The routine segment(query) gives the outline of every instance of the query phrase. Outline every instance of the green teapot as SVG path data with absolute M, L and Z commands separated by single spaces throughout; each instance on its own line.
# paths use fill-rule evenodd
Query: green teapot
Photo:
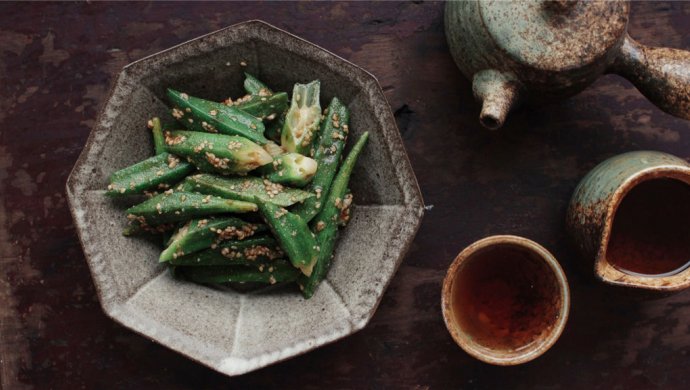
M 515 1 L 479 0 L 475 1 L 449 1 L 445 9 L 445 31 L 452 55 L 459 68 L 472 83 L 474 96 L 482 105 L 479 121 L 488 129 L 498 129 L 503 125 L 508 113 L 521 103 L 532 101 L 542 102 L 571 96 L 581 91 L 604 73 L 616 73 L 630 80 L 647 98 L 664 111 L 680 118 L 690 119 L 690 52 L 667 48 L 646 47 L 634 40 L 626 33 L 630 7 L 628 1 L 528 0 Z

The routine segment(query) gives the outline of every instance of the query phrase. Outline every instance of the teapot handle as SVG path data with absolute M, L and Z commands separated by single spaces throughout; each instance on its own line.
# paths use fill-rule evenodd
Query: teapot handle
M 690 119 L 690 52 L 671 48 L 648 47 L 637 42 L 626 34 L 615 60 L 609 71 L 620 75 L 632 82 L 641 93 L 662 110 L 672 115 L 685 119 Z

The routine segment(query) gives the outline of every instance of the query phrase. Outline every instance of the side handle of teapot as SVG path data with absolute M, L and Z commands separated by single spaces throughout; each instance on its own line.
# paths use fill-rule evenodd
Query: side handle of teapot
M 485 127 L 491 130 L 496 130 L 502 126 L 509 112 L 519 104 L 522 86 L 515 76 L 509 72 L 503 72 L 491 69 L 485 69 L 474 74 L 472 84 L 474 97 L 482 104 L 482 109 L 480 115 L 480 123 Z
M 620 47 L 615 60 L 607 72 L 619 74 L 632 82 L 641 93 L 662 110 L 672 115 L 685 119 L 690 119 L 690 51 L 668 48 L 650 47 L 640 44 L 626 34 Z

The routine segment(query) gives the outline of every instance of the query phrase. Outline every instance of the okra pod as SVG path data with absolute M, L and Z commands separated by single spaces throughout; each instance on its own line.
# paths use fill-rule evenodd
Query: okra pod
M 346 194 L 343 199 L 343 203 L 339 213 L 338 220 L 338 226 L 345 226 L 349 223 L 351 206 L 353 202 L 353 195 L 349 188 L 347 189 Z
M 170 152 L 186 158 L 200 170 L 206 172 L 214 172 L 224 174 L 237 174 L 242 175 L 262 165 L 272 162 L 272 157 L 260 146 L 245 137 L 216 134 L 211 134 L 192 131 L 174 131 L 165 133 L 166 149 Z
M 245 72 L 245 79 L 243 85 L 246 92 L 251 95 L 269 96 L 273 94 L 273 91 L 265 84 L 250 74 Z
M 281 137 L 282 129 L 285 123 L 286 112 L 287 111 L 283 112 L 274 119 L 266 123 L 265 124 L 265 134 L 264 132 L 265 137 L 272 141 L 280 143 L 281 141 Z
M 177 271 L 189 280 L 197 283 L 210 284 L 216 284 L 232 282 L 256 282 L 272 284 L 280 282 L 291 282 L 296 280 L 299 275 L 299 270 L 295 268 L 287 261 L 276 261 L 271 265 L 273 271 L 264 270 L 263 272 L 254 267 L 238 266 L 191 267 L 178 267 Z
M 309 183 L 312 179 L 317 170 L 317 162 L 309 157 L 296 153 L 287 153 L 274 158 L 273 162 L 259 168 L 258 172 L 273 182 L 298 187 L 303 187 Z
M 312 192 L 316 195 L 299 205 L 292 211 L 307 221 L 311 220 L 321 209 L 324 199 L 328 196 L 332 182 L 337 170 L 346 141 L 349 130 L 348 124 L 349 116 L 349 110 L 337 98 L 333 98 L 327 109 L 320 127 L 318 145 L 315 149 L 314 158 L 318 164 L 314 177 L 305 190 Z
M 215 214 L 252 212 L 257 210 L 256 204 L 234 200 L 229 200 L 213 196 L 187 192 L 174 192 L 170 190 L 165 193 L 156 196 L 127 210 L 128 219 L 133 220 L 138 220 L 144 224 L 149 225 L 155 225 L 170 222 L 175 222 L 188 220 L 194 218 Z
M 167 247 L 161 254 L 159 258 L 160 262 L 170 261 L 181 256 L 187 255 L 216 245 L 223 241 L 230 240 L 243 240 L 254 235 L 255 233 L 268 230 L 266 226 L 249 223 L 233 217 L 224 217 L 226 218 L 198 219 L 194 219 L 188 222 L 180 228 L 173 236 Z
M 125 168 L 114 173 L 110 176 L 110 182 L 106 194 L 110 196 L 114 196 L 136 194 L 140 194 L 146 191 L 161 189 L 165 190 L 175 183 L 181 180 L 194 170 L 194 166 L 185 161 L 181 161 L 177 156 L 164 152 L 133 165 Z
M 287 98 L 282 110 L 275 110 L 267 114 L 264 122 L 265 130 L 264 134 L 267 138 L 276 142 L 280 142 L 280 135 L 282 127 L 284 123 L 285 114 L 287 110 Z M 275 93 L 265 84 L 248 73 L 245 73 L 244 87 L 246 92 L 251 95 L 257 95 L 260 97 L 269 97 Z M 275 113 L 275 118 L 270 116 Z
M 342 209 L 348 207 L 344 203 L 344 198 L 347 192 L 350 177 L 357 160 L 368 139 L 368 132 L 364 132 L 345 159 L 332 184 L 331 190 L 322 209 L 311 224 L 316 234 L 317 242 L 320 248 L 318 258 L 311 274 L 300 278 L 299 284 L 304 296 L 310 298 L 318 285 L 326 275 L 329 269 L 336 241 L 338 220 Z
M 284 92 L 280 92 L 269 96 L 251 95 L 249 99 L 241 102 L 233 106 L 255 117 L 263 119 L 273 120 L 287 109 L 288 103 L 288 95 Z
M 150 123 L 152 131 L 153 138 L 154 144 L 154 150 L 156 155 L 161 154 L 165 152 L 165 144 L 164 139 L 163 130 L 160 118 L 155 117 L 152 118 Z
M 199 252 L 188 254 L 171 259 L 168 264 L 184 266 L 217 266 L 240 265 L 250 265 L 257 266 L 260 271 L 264 271 L 263 265 L 271 263 L 274 260 L 283 257 L 283 253 L 275 238 L 265 236 L 264 237 L 248 238 L 241 241 L 227 241 L 219 244 L 214 248 L 207 249 Z
M 316 242 L 315 236 L 309 229 L 305 221 L 298 216 L 281 207 L 269 202 L 264 202 L 258 199 L 255 200 L 264 219 L 293 265 L 298 268 L 307 276 L 312 274 L 312 269 L 316 260 L 319 249 Z
M 285 150 L 279 145 L 272 141 L 268 141 L 263 147 L 271 156 L 271 157 L 275 158 L 281 155 L 285 154 Z
M 175 186 L 174 187 L 174 191 L 177 192 L 198 192 L 195 187 L 194 183 L 190 182 L 189 177 L 188 175 L 187 178 Z M 211 195 L 215 195 L 217 194 L 212 194 L 208 193 Z M 218 196 L 223 197 L 223 196 L 218 195 Z
M 287 113 L 284 125 L 281 132 L 281 145 L 289 152 L 293 152 L 305 155 L 310 155 L 311 147 L 318 130 L 321 117 L 320 94 L 320 82 L 317 80 L 306 84 L 295 84 L 292 96 L 291 105 Z
M 154 234 L 165 234 L 171 232 L 176 228 L 177 224 L 175 223 L 166 223 L 150 225 L 142 218 L 128 218 L 128 222 L 122 233 L 125 236 L 132 236 L 145 233 Z
M 251 176 L 241 177 L 221 177 L 216 175 L 206 174 L 199 174 L 187 177 L 182 185 L 186 188 L 192 188 L 192 191 L 224 198 L 252 202 L 257 198 L 265 202 L 270 202 L 279 206 L 286 207 L 313 197 L 310 193 L 297 189 L 283 186 L 266 179 Z
M 265 129 L 261 120 L 235 107 L 190 96 L 168 88 L 167 93 L 169 99 L 173 105 L 172 115 L 189 130 L 213 133 L 218 133 L 241 136 L 262 145 L 267 141 L 263 134 Z

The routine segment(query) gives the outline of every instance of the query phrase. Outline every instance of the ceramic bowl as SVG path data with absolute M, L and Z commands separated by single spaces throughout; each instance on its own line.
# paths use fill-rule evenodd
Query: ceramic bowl
M 376 79 L 364 70 L 315 45 L 260 21 L 248 21 L 195 39 L 127 65 L 118 76 L 85 146 L 67 182 L 67 192 L 72 213 L 103 309 L 114 320 L 129 328 L 224 374 L 238 375 L 305 352 L 353 333 L 367 325 L 414 236 L 423 216 L 422 198 L 389 106 Z M 293 83 L 321 79 L 322 107 L 336 94 L 351 110 L 351 140 L 365 131 L 370 131 L 370 140 L 359 160 L 350 182 L 355 199 L 351 222 L 341 233 L 330 273 L 313 298 L 306 302 L 295 289 L 287 288 L 247 294 L 231 291 L 222 291 L 174 279 L 157 260 L 161 247 L 147 240 L 123 237 L 121 232 L 126 222 L 124 205 L 103 196 L 108 177 L 113 172 L 147 157 L 152 153 L 151 136 L 145 125 L 149 117 L 167 113 L 164 95 L 165 87 L 171 87 L 204 98 L 221 100 L 229 96 L 241 96 L 244 70 L 254 74 L 277 90 L 291 91 Z

